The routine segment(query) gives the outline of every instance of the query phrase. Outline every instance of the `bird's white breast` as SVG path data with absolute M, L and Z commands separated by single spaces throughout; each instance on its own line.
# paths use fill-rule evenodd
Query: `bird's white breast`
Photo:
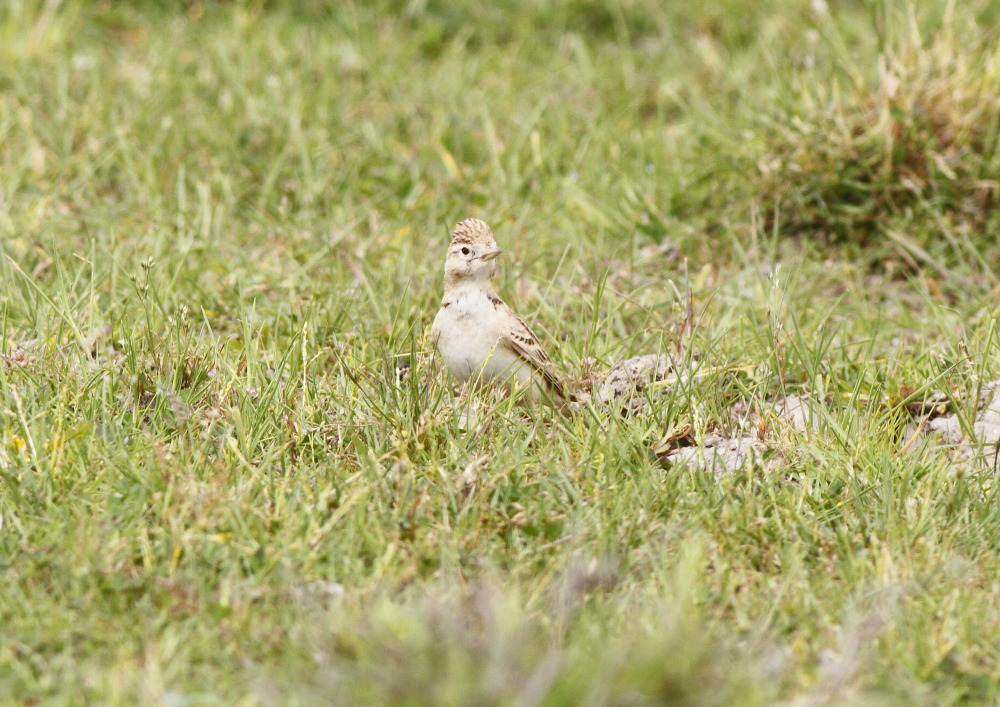
M 454 377 L 463 382 L 477 375 L 488 381 L 517 374 L 520 380 L 523 367 L 520 358 L 506 347 L 498 346 L 500 339 L 508 334 L 505 307 L 494 303 L 485 291 L 465 291 L 452 298 L 447 299 L 436 316 L 432 329 L 433 340 L 447 368 Z M 530 372 L 524 369 L 524 378 L 530 377 Z

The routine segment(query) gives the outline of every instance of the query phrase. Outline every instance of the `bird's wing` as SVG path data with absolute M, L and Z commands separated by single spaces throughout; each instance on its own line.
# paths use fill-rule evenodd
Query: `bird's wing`
M 504 304 L 508 312 L 510 325 L 509 330 L 500 339 L 500 345 L 505 346 L 526 362 L 542 377 L 555 400 L 558 404 L 570 400 L 562 383 L 559 379 L 554 366 L 536 336 L 525 322 Z

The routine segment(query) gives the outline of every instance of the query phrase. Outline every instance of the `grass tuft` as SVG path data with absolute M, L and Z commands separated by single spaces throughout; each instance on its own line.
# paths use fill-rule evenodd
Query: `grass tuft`
M 899 231 L 923 248 L 944 232 L 955 245 L 965 238 L 985 248 L 988 234 L 996 227 L 994 212 L 1000 192 L 1000 159 L 996 129 L 1000 116 L 1000 57 L 995 42 L 979 32 L 968 16 L 957 19 L 951 6 L 939 25 L 922 34 L 914 15 L 894 18 L 900 29 L 892 42 L 868 64 L 822 79 L 812 69 L 799 78 L 795 96 L 761 119 L 747 158 L 755 159 L 759 203 L 767 229 L 823 241 L 848 240 L 868 244 L 884 242 Z M 828 20 L 819 24 L 819 32 L 835 32 Z

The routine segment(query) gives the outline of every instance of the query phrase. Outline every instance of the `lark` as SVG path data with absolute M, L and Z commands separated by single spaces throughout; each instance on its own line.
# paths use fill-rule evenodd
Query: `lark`
M 450 373 L 461 382 L 475 386 L 496 382 L 514 390 L 523 391 L 526 398 L 534 402 L 544 401 L 565 412 L 571 399 L 538 338 L 524 321 L 494 291 L 491 282 L 498 270 L 496 260 L 502 254 L 487 223 L 475 218 L 469 218 L 458 223 L 453 232 L 445 263 L 443 301 L 431 328 L 432 339 Z

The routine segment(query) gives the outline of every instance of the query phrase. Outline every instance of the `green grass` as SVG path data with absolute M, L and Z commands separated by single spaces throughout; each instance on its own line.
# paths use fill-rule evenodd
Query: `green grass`
M 1000 501 L 993 462 L 960 463 L 931 439 L 903 453 L 908 401 L 941 389 L 963 405 L 1000 372 L 997 293 L 1000 82 L 996 2 L 876 1 L 663 3 L 648 0 L 454 3 L 107 2 L 15 0 L 0 5 L 0 618 L 0 693 L 7 702 L 34 704 L 674 704 L 681 705 L 988 704 L 1000 701 Z M 544 338 L 561 371 L 578 384 L 632 354 L 679 351 L 707 374 L 674 386 L 639 417 L 593 408 L 565 418 L 487 398 L 478 430 L 461 431 L 462 404 L 428 346 L 449 227 L 468 214 L 488 220 L 505 252 L 498 289 Z M 693 469 L 661 466 L 650 449 L 672 426 L 691 423 L 695 437 L 733 431 L 732 405 L 758 407 L 791 393 L 823 403 L 817 427 L 803 434 L 766 419 L 784 461 L 774 472 L 751 466 L 717 479 Z

